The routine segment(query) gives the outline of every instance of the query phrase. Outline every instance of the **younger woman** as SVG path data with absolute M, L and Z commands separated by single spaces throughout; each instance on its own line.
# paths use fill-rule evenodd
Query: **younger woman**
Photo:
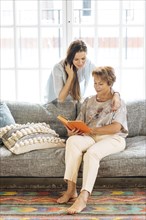
M 84 96 L 87 90 L 87 88 L 92 75 L 91 74 L 95 67 L 95 66 L 87 57 L 87 47 L 85 43 L 81 40 L 76 40 L 72 42 L 67 50 L 67 54 L 65 59 L 61 61 L 54 66 L 50 76 L 47 83 L 46 94 L 46 96 L 47 102 L 51 102 L 57 99 L 57 101 L 62 102 L 66 100 L 73 100 L 77 101 L 81 100 Z M 117 109 L 120 105 L 120 99 L 119 94 L 112 91 L 113 98 L 112 99 L 112 107 L 113 111 Z

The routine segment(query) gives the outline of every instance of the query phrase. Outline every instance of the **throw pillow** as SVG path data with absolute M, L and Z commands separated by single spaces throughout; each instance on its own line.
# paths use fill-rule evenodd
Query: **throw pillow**
M 49 125 L 45 123 L 28 123 L 26 124 L 18 124 L 6 126 L 2 128 L 0 128 L 0 137 L 1 137 L 4 144 L 12 153 L 16 154 L 20 154 L 35 150 L 49 148 L 58 147 L 56 146 L 63 147 L 66 145 L 64 144 L 65 140 L 60 138 L 59 137 L 59 136 L 55 131 L 51 129 Z
M 8 107 L 4 102 L 0 102 L 0 127 L 5 127 L 6 125 L 15 124 L 15 121 Z M 0 145 L 2 142 L 1 137 L 0 139 Z
M 1 102 L 0 103 L 0 127 L 3 127 L 7 125 L 14 124 L 15 124 L 15 121 L 7 105 L 5 104 L 7 103 Z

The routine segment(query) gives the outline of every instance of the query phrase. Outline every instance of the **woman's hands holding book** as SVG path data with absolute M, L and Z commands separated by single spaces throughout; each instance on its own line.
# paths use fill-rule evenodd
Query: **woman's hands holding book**
M 66 127 L 67 131 L 67 135 L 69 136 L 78 135 L 83 135 L 83 133 L 78 129 L 73 129 L 71 130 Z

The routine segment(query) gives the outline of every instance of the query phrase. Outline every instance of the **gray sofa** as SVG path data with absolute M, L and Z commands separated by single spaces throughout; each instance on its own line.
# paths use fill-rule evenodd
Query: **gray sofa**
M 128 119 L 129 134 L 126 140 L 127 145 L 125 151 L 106 157 L 101 161 L 99 170 L 98 177 L 109 177 L 107 178 L 116 177 L 146 177 L 146 100 L 142 101 L 138 101 L 127 103 Z M 65 166 L 64 157 L 65 152 L 65 148 L 61 147 L 45 149 L 41 150 L 37 150 L 22 154 L 18 155 L 13 154 L 3 146 L 1 146 L 0 157 L 0 177 L 26 177 L 63 178 Z M 55 102 L 43 105 L 26 103 L 6 102 L 16 122 L 23 124 L 29 122 L 45 122 L 50 124 L 51 128 L 55 130 L 61 137 L 66 138 L 66 130 L 64 127 L 56 118 L 59 113 L 70 119 L 75 119 L 80 109 L 80 105 L 72 102 L 68 102 L 61 104 Z M 80 169 L 79 178 L 82 174 L 82 165 Z

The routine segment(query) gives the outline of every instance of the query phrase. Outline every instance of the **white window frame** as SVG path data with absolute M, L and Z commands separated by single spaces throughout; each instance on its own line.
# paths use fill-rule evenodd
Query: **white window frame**
M 76 25 L 74 25 L 73 24 L 73 13 L 72 15 L 73 10 L 72 1 L 64 0 L 63 1 L 63 22 L 62 26 L 63 32 L 63 52 L 65 55 L 67 47 L 73 39 L 72 38 L 72 27 Z M 41 33 L 40 28 L 41 30 L 40 19 L 40 0 L 37 0 L 38 8 L 38 24 L 37 29 L 38 27 L 38 49 L 39 63 L 38 68 L 32 68 L 32 71 L 33 70 L 38 70 L 39 76 L 39 83 L 38 87 L 39 93 L 38 102 L 43 102 L 43 95 L 44 85 L 42 85 L 42 71 L 47 69 L 48 73 L 48 77 L 51 70 L 51 66 L 48 68 L 44 68 L 41 64 Z M 13 8 L 14 12 L 13 14 L 14 24 L 12 25 L 5 25 L 1 27 L 13 27 L 14 33 L 14 64 L 15 68 L 1 68 L 1 70 L 11 70 L 15 71 L 15 99 L 12 101 L 21 101 L 19 100 L 18 99 L 18 71 L 21 70 L 18 66 L 18 56 L 17 49 L 16 28 L 17 30 L 16 21 L 16 17 L 15 8 L 16 1 L 13 1 Z M 122 22 L 120 26 L 119 27 L 120 32 L 119 36 L 120 40 L 119 55 L 120 62 L 119 69 L 119 74 L 123 75 L 122 74 L 123 68 L 121 63 L 122 59 Z M 99 57 L 98 50 L 98 38 L 95 38 L 95 53 L 94 60 L 98 60 L 98 55 Z M 144 56 L 146 60 L 146 21 L 145 23 L 145 27 L 144 48 Z M 97 37 L 98 35 L 97 13 L 95 13 L 95 30 Z M 119 6 L 121 9 L 119 14 L 120 22 L 122 21 L 122 1 L 121 0 Z M 144 62 L 144 73 L 144 87 L 145 89 L 146 71 L 146 62 Z M 144 7 L 145 13 L 145 22 L 146 20 L 146 1 L 145 4 L 145 9 Z M 95 9 L 97 4 L 98 6 L 98 0 L 95 0 Z M 0 83 L 3 83 L 1 76 L 1 72 L 0 75 Z M 31 68 L 22 68 L 23 71 L 24 70 L 30 69 L 31 71 Z M 4 97 L 1 98 L 1 88 L 0 90 L 0 99 L 3 99 Z M 91 26 L 92 25 L 85 25 L 87 28 Z M 75 26 L 80 26 L 79 24 Z M 6 0 L 1 0 L 4 1 Z

